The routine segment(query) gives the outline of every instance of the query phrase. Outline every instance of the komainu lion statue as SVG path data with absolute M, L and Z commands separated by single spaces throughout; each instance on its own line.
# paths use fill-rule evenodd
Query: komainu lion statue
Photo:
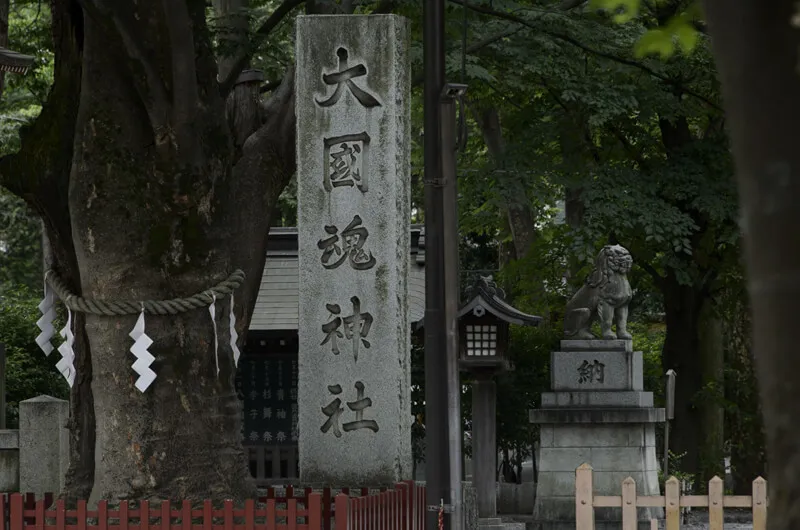
M 595 267 L 584 284 L 566 305 L 564 320 L 564 336 L 569 339 L 597 339 L 590 330 L 594 320 L 599 320 L 603 339 L 631 339 L 632 337 L 627 331 L 628 305 L 632 297 L 630 285 L 626 275 L 632 268 L 632 258 L 628 250 L 619 245 L 606 245 L 599 253 L 595 261 Z M 616 334 L 611 330 L 614 323 L 616 324 Z

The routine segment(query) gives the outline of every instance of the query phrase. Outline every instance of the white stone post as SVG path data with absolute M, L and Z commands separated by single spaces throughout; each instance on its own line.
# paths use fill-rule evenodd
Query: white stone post
M 409 162 L 410 82 L 406 19 L 394 15 L 355 16 L 298 16 L 296 46 L 296 93 L 299 273 L 299 379 L 298 386 L 300 475 L 303 482 L 345 486 L 390 484 L 410 477 L 412 468 L 410 423 L 410 328 L 407 310 L 407 279 L 410 256 L 410 171 Z
M 20 491 L 24 493 L 31 492 L 39 496 L 49 492 L 58 495 L 63 489 L 65 478 L 69 463 L 69 432 L 67 426 L 69 415 L 69 402 L 46 395 L 42 395 L 19 403 L 19 451 Z

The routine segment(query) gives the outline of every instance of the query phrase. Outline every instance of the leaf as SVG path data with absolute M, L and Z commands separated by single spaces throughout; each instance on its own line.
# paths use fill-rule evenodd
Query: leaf
M 630 21 L 638 16 L 640 3 L 640 0 L 590 0 L 590 7 L 593 9 L 600 9 L 608 11 L 612 13 L 612 19 L 617 23 L 622 24 Z
M 648 55 L 657 54 L 663 59 L 669 58 L 674 52 L 674 45 L 672 35 L 666 31 L 661 29 L 653 29 L 645 33 L 634 46 L 634 51 L 637 58 L 642 58 Z
M 673 31 L 683 52 L 687 54 L 693 51 L 698 42 L 699 34 L 697 30 L 686 21 L 682 19 L 681 23 L 677 24 Z

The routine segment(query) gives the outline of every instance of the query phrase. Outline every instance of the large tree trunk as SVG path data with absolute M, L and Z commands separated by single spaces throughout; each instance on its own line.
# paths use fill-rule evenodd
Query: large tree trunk
M 680 464 L 681 471 L 695 474 L 699 482 L 697 487 L 704 488 L 710 478 L 722 472 L 724 440 L 723 432 L 724 416 L 721 401 L 705 394 L 710 390 L 718 393 L 724 383 L 722 366 L 724 355 L 719 319 L 713 310 L 713 300 L 711 285 L 718 273 L 709 270 L 713 265 L 697 261 L 696 255 L 688 258 L 685 267 L 696 268 L 692 285 L 681 285 L 673 268 L 668 268 L 665 279 L 659 282 L 664 300 L 667 325 L 662 361 L 664 370 L 673 369 L 677 372 L 674 428 L 671 434 L 675 453 L 686 453 Z M 680 116 L 669 120 L 661 117 L 659 124 L 663 143 L 667 156 L 676 164 L 680 164 L 686 150 L 694 141 L 687 118 Z M 699 248 L 707 230 L 711 229 L 708 222 L 690 208 L 688 202 L 681 207 L 693 214 L 698 228 L 693 237 L 692 248 Z
M 76 0 L 55 0 L 52 5 L 56 60 L 55 85 L 38 121 L 22 135 L 22 152 L 0 161 L 0 182 L 27 201 L 42 215 L 52 251 L 52 266 L 76 294 L 99 300 L 158 300 L 187 296 L 211 287 L 240 267 L 248 277 L 236 294 L 237 330 L 242 336 L 247 328 L 264 264 L 270 212 L 294 170 L 293 77 L 290 72 L 267 105 L 254 104 L 253 97 L 233 106 L 259 113 L 259 120 L 227 120 L 205 21 L 204 1 L 115 3 L 83 2 L 84 13 Z M 219 374 L 216 365 L 213 326 L 207 309 L 200 309 L 172 317 L 147 316 L 147 332 L 154 340 L 156 380 L 144 395 L 134 388 L 129 336 L 136 316 L 111 317 L 88 315 L 76 317 L 76 384 L 72 390 L 73 460 L 68 479 L 69 495 L 85 497 L 92 488 L 92 498 L 245 498 L 255 493 L 240 441 L 240 404 L 233 390 L 233 361 L 227 339 L 229 299 L 217 301 L 216 325 L 219 332 Z M 248 140 L 235 142 L 245 128 Z
M 726 362 L 729 376 L 725 381 L 725 399 L 733 405 L 726 409 L 726 435 L 730 442 L 731 470 L 734 494 L 739 495 L 749 495 L 752 489 L 752 481 L 760 476 L 769 479 L 766 475 L 763 419 L 758 396 L 758 388 L 752 351 L 750 308 L 744 295 L 739 289 L 727 288 L 726 293 L 725 306 L 726 312 L 725 316 Z
M 680 463 L 680 471 L 696 474 L 701 489 L 713 475 L 722 473 L 724 437 L 723 433 L 724 419 L 722 406 L 717 394 L 723 386 L 723 354 L 721 324 L 705 287 L 701 285 L 680 285 L 673 270 L 669 269 L 666 277 L 660 281 L 664 300 L 667 331 L 663 347 L 662 358 L 663 368 L 676 370 L 675 416 L 670 435 L 670 450 L 677 454 L 685 454 Z
M 794 0 L 777 0 L 773 2 L 706 0 L 706 9 L 722 85 L 737 170 L 750 298 L 752 304 L 754 352 L 758 370 L 766 431 L 770 476 L 770 502 L 769 529 L 793 530 L 800 527 L 800 444 L 800 427 L 796 411 L 800 398 L 800 357 L 797 353 L 797 306 L 800 299 L 800 199 L 800 153 L 796 141 L 800 112 L 798 62 L 800 43 Z
M 115 7 L 113 24 L 99 12 L 90 13 L 85 30 L 84 69 L 69 197 L 73 232 L 84 296 L 99 299 L 160 300 L 190 295 L 213 286 L 239 267 L 247 272 L 249 287 L 236 292 L 239 307 L 252 308 L 264 261 L 270 213 L 292 170 L 292 127 L 286 124 L 292 98 L 284 98 L 281 121 L 257 132 L 238 161 L 216 81 L 216 70 L 205 25 L 204 2 L 167 2 L 139 1 L 137 8 Z M 226 331 L 229 299 L 217 301 L 217 320 L 213 325 L 207 310 L 197 310 L 175 316 L 148 316 L 146 331 L 155 342 L 150 348 L 158 378 L 143 395 L 133 387 L 128 332 L 137 317 L 86 316 L 86 330 L 91 345 L 98 456 L 92 498 L 145 498 L 155 495 L 176 499 L 225 498 L 243 499 L 255 493 L 240 439 L 240 405 L 233 387 L 234 367 Z M 214 324 L 219 331 L 218 358 L 215 354 Z M 240 319 L 240 328 L 250 319 Z
M 715 476 L 724 476 L 724 446 L 725 438 L 724 427 L 725 423 L 724 409 L 722 404 L 724 397 L 724 344 L 722 332 L 722 321 L 712 298 L 706 297 L 702 300 L 698 318 L 698 348 L 699 370 L 701 375 L 703 388 L 702 393 L 703 398 L 699 399 L 698 408 L 702 420 L 697 427 L 700 433 L 702 443 L 698 446 L 699 452 L 698 459 L 699 469 L 698 473 L 701 484 L 707 484 L 709 480 Z
M 677 372 L 675 396 L 675 418 L 671 424 L 670 450 L 677 454 L 686 453 L 681 462 L 681 471 L 695 472 L 699 465 L 699 455 L 701 415 L 694 398 L 702 387 L 702 376 L 698 366 L 698 328 L 701 303 L 698 299 L 696 290 L 690 286 L 680 285 L 670 269 L 666 278 L 662 279 L 667 332 L 663 346 L 662 361 L 664 369 L 673 369 Z

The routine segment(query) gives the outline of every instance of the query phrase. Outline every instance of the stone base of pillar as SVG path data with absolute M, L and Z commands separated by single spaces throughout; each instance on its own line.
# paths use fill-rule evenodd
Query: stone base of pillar
M 478 520 L 478 530 L 525 530 L 526 526 L 525 523 L 517 522 L 504 522 L 499 518 L 483 518 Z M 574 530 L 574 526 L 571 530 Z
M 534 508 L 534 528 L 542 530 L 575 530 L 575 469 L 587 462 L 593 469 L 593 495 L 598 496 L 621 496 L 623 480 L 630 476 L 635 480 L 637 496 L 659 495 L 658 466 L 655 448 L 655 423 L 665 421 L 664 409 L 653 408 L 653 394 L 642 390 L 642 353 L 631 351 L 631 341 L 562 341 L 562 347 L 571 346 L 570 351 L 553 352 L 551 359 L 551 384 L 555 392 L 542 394 L 542 409 L 530 410 L 530 422 L 540 425 L 540 446 L 537 490 Z M 595 529 L 621 528 L 621 508 L 595 508 Z M 656 508 L 638 509 L 638 528 L 649 529 L 651 519 L 663 519 L 663 510 Z

